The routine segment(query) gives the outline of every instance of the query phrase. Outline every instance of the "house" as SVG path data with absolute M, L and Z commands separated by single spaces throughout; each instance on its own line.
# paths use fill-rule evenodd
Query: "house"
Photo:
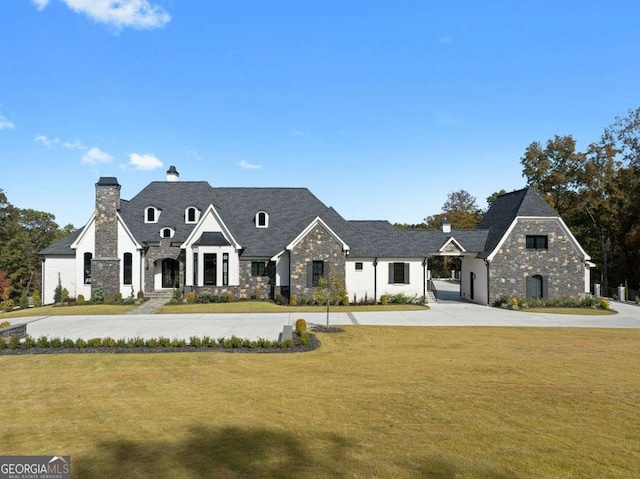
M 524 297 L 580 297 L 589 290 L 589 258 L 560 217 L 530 187 L 498 197 L 476 230 L 454 230 L 445 222 L 441 230 L 399 230 L 387 221 L 348 221 L 305 188 L 247 188 L 213 187 L 202 181 L 181 181 L 174 166 L 167 171 L 166 181 L 153 181 L 129 201 L 120 197 L 120 185 L 115 177 L 100 177 L 95 189 L 95 212 L 84 227 L 40 252 L 42 259 L 42 296 L 45 304 L 53 303 L 54 290 L 59 281 L 73 296 L 93 297 L 98 287 L 108 296 L 169 291 L 176 289 L 222 295 L 230 292 L 237 298 L 273 298 L 277 295 L 311 297 L 320 280 L 336 276 L 344 281 L 350 298 L 379 299 L 381 295 L 401 292 L 413 296 L 425 296 L 429 287 L 429 260 L 435 256 L 454 256 L 460 258 L 461 298 L 487 305 L 501 295 Z

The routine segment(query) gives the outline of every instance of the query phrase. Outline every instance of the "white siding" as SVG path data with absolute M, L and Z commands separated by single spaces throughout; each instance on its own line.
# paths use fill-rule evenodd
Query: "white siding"
M 384 294 L 393 294 L 402 293 L 412 296 L 423 296 L 425 289 L 425 269 L 423 265 L 423 259 L 408 259 L 404 258 L 398 259 L 390 258 L 378 259 L 376 268 L 373 259 L 348 258 L 345 263 L 345 274 L 346 288 L 351 302 L 355 293 L 357 300 L 364 298 L 365 295 L 372 300 L 377 294 L 377 300 Z M 409 284 L 393 284 L 389 282 L 389 264 L 396 263 L 409 263 Z M 363 271 L 355 271 L 355 262 L 363 262 Z
M 375 271 L 374 264 L 374 260 L 370 258 L 368 259 L 348 258 L 345 263 L 345 282 L 350 301 L 354 301 L 354 294 L 357 300 L 361 300 L 365 298 L 373 300 L 375 295 L 374 290 L 374 275 Z M 362 270 L 356 271 L 356 263 L 362 263 Z
M 198 285 L 202 286 L 204 283 L 204 254 L 217 254 L 216 275 L 217 286 L 223 286 L 223 253 L 229 253 L 228 278 L 228 286 L 238 286 L 240 281 L 239 276 L 239 256 L 233 246 L 197 246 L 199 247 L 187 248 L 186 253 L 185 278 L 187 286 L 194 286 L 194 264 L 193 257 L 195 252 L 198 256 Z M 156 289 L 161 289 L 161 262 L 157 262 L 155 276 L 155 285 Z
M 487 270 L 486 263 L 481 259 L 466 256 L 462 257 L 461 266 L 461 297 L 475 302 L 481 304 L 488 304 L 487 289 Z M 473 282 L 473 300 L 471 297 L 471 273 L 475 274 Z
M 63 288 L 67 289 L 70 297 L 77 297 L 77 290 L 76 267 L 76 261 L 74 256 L 47 256 L 43 264 L 42 278 L 42 286 L 43 290 L 41 294 L 42 298 L 43 304 L 50 304 L 54 303 L 54 293 L 55 289 L 58 285 L 58 277 L 60 280 Z
M 118 225 L 118 245 L 117 249 L 120 262 L 120 292 L 125 299 L 131 294 L 133 288 L 134 295 L 143 290 L 143 279 L 141 276 L 141 256 L 136 244 L 128 234 L 121 222 L 119 220 Z M 124 285 L 124 253 L 132 253 L 132 285 Z
M 91 284 L 84 284 L 84 253 L 91 253 L 92 257 L 95 257 L 95 221 L 90 221 L 81 235 L 77 244 L 76 253 L 76 258 L 77 258 L 75 271 L 76 291 L 76 298 L 78 294 L 82 294 L 87 300 L 91 298 Z

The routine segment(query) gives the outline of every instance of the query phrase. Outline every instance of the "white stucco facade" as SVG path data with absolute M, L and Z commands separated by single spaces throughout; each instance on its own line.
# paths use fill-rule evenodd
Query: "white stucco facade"
M 461 298 L 469 300 L 481 304 L 488 304 L 487 273 L 487 266 L 483 259 L 467 256 L 461 257 L 461 289 L 460 294 Z
M 54 295 L 59 279 L 62 287 L 67 289 L 70 297 L 76 297 L 78 293 L 78 286 L 76 272 L 76 261 L 74 256 L 49 256 L 42 262 L 42 300 L 43 304 L 50 304 L 54 303 Z

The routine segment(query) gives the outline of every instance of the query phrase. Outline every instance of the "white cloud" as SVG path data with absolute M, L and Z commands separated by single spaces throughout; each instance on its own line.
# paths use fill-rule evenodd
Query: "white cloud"
M 130 165 L 134 167 L 134 169 L 142 171 L 150 171 L 162 167 L 163 163 L 153 154 L 148 154 L 142 155 L 135 153 L 133 153 L 129 155 L 130 157 Z
M 49 0 L 31 0 L 31 4 L 32 2 L 40 12 L 41 11 L 45 9 L 49 2 Z
M 240 167 L 241 167 L 244 169 L 260 169 L 261 167 L 261 165 L 253 164 L 249 163 L 244 160 L 243 160 L 239 162 Z
M 62 144 L 65 148 L 79 150 L 85 150 L 87 149 L 84 145 L 83 146 L 79 140 L 74 141 L 73 143 L 69 142 L 65 142 Z
M 81 159 L 82 163 L 91 165 L 95 165 L 101 163 L 109 163 L 114 159 L 111 155 L 99 149 L 100 148 L 93 147 L 83 154 Z
M 0 115 L 0 130 L 7 129 L 12 129 L 15 127 L 14 123 L 5 118 L 4 116 Z
M 44 146 L 48 148 L 50 148 L 55 144 L 59 142 L 58 138 L 49 139 L 47 136 L 43 135 L 39 135 L 34 138 L 34 141 L 39 142 Z
M 96 21 L 120 28 L 126 28 L 149 29 L 162 27 L 171 20 L 171 16 L 162 7 L 150 4 L 148 0 L 61 0 L 71 9 L 75 12 L 85 14 Z
M 443 36 L 442 36 L 437 39 L 438 43 L 444 44 L 447 45 L 451 44 L 455 41 L 454 40 L 453 36 L 447 34 Z

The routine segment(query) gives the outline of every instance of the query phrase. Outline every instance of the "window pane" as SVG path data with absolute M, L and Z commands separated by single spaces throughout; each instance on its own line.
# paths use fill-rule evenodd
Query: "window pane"
M 92 253 L 85 253 L 84 256 L 84 284 L 91 284 L 91 267 Z
M 216 280 L 217 254 L 204 254 L 204 285 L 216 285 Z
M 260 276 L 264 276 L 265 272 L 265 263 L 263 262 L 252 262 L 251 267 L 251 275 L 255 277 Z
M 314 286 L 318 286 L 319 281 L 324 275 L 324 262 L 322 261 L 313 261 L 312 268 L 312 285 Z
M 394 283 L 401 283 L 401 284 L 405 282 L 404 273 L 405 268 L 404 267 L 404 263 L 394 263 L 394 271 L 393 269 L 394 277 Z
M 123 271 L 124 275 L 123 282 L 126 285 L 132 285 L 132 253 L 124 253 L 124 266 Z
M 224 286 L 228 285 L 228 274 L 229 258 L 229 254 L 227 253 L 223 253 L 223 284 Z
M 149 208 L 147 211 L 147 221 L 150 222 L 154 222 L 155 220 L 155 211 L 153 208 Z
M 198 267 L 198 253 L 194 253 L 193 256 L 193 284 L 194 286 L 198 286 L 198 272 L 199 274 Z
M 188 221 L 191 222 L 195 222 L 196 220 L 196 212 L 195 208 L 189 208 L 188 211 Z

